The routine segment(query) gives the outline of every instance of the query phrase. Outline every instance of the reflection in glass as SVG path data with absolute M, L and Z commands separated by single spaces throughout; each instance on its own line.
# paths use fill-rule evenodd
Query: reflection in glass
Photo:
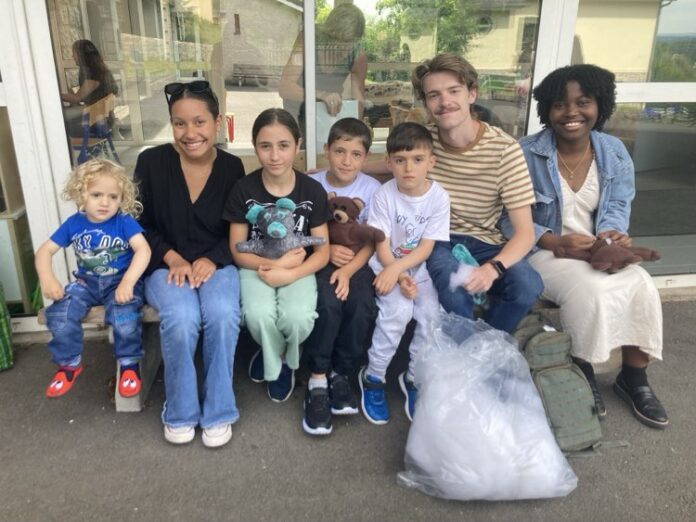
M 572 58 L 572 63 L 593 63 L 614 71 L 618 82 L 696 82 L 696 70 L 693 66 L 696 60 L 696 0 L 681 0 L 670 2 L 632 2 L 630 8 L 630 16 L 627 16 L 628 8 L 625 3 L 594 0 L 581 0 L 579 4 Z
M 425 122 L 426 116 L 421 104 L 415 100 L 410 81 L 411 72 L 415 65 L 442 52 L 452 52 L 460 54 L 470 61 L 478 71 L 480 88 L 475 110 L 479 118 L 499 127 L 517 138 L 525 133 L 527 108 L 531 83 L 539 13 L 539 2 L 530 0 L 510 2 L 487 2 L 471 0 L 453 3 L 439 0 L 429 0 L 417 3 L 397 0 L 374 2 L 356 0 L 355 4 L 363 9 L 368 22 L 362 44 L 368 58 L 364 118 L 373 129 L 376 140 L 385 139 L 390 127 L 399 122 L 409 120 Z
M 328 6 L 317 11 L 317 20 L 315 32 L 315 88 L 317 103 L 317 143 L 319 150 L 324 146 L 330 125 L 341 117 L 350 117 L 361 118 L 363 113 L 365 81 L 367 69 L 367 58 L 361 44 L 365 29 L 365 18 L 361 10 L 350 2 L 337 3 L 332 9 Z M 284 108 L 297 118 L 301 128 L 305 129 L 305 104 L 303 47 L 304 33 L 300 32 L 297 37 L 290 57 L 282 72 L 279 88 Z
M 654 274 L 666 274 L 687 273 L 696 271 L 696 159 L 696 152 L 693 145 L 696 141 L 696 104 L 619 104 L 615 114 L 606 126 L 606 131 L 620 138 L 626 146 L 634 161 L 636 174 L 636 195 L 631 216 L 631 235 L 641 237 L 641 244 L 650 245 L 662 252 L 663 260 L 647 268 Z
M 0 107 L 0 299 L 3 298 L 12 316 L 34 313 L 41 307 L 40 291 L 38 287 L 38 278 L 34 265 L 34 253 L 20 177 L 7 107 Z M 0 317 L 4 313 L 0 307 Z
M 100 0 L 47 0 L 58 79 L 62 93 L 78 92 L 84 81 L 84 71 L 74 57 L 73 46 L 76 41 L 90 40 L 98 51 L 115 84 L 110 111 L 110 129 L 121 160 L 128 166 L 132 166 L 141 147 L 170 140 L 169 117 L 162 88 L 169 82 L 205 79 L 211 83 L 229 120 L 220 130 L 217 141 L 230 143 L 232 147 L 250 148 L 251 125 L 256 115 L 264 109 L 283 105 L 277 91 L 280 73 L 290 54 L 302 20 L 302 0 L 244 2 L 236 0 L 144 0 L 137 2 L 104 2 Z M 75 107 L 77 127 L 81 127 L 83 110 L 87 105 L 84 100 L 71 100 Z M 73 162 L 79 158 L 78 151 L 73 151 Z M 273 21 L 274 31 L 269 31 L 269 20 Z

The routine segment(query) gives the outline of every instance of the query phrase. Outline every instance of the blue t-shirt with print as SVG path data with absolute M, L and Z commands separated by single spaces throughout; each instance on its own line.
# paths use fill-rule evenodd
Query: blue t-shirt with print
M 127 270 L 134 254 L 128 242 L 134 235 L 144 231 L 134 218 L 119 211 L 110 219 L 101 223 L 91 223 L 83 213 L 75 213 L 66 220 L 50 238 L 55 243 L 64 248 L 72 244 L 77 259 L 78 269 L 78 274 L 85 275 L 109 276 L 121 274 Z

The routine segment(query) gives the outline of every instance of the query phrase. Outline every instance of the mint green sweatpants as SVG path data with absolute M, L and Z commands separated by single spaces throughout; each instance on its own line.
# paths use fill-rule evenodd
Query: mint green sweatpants
M 296 370 L 299 366 L 299 345 L 311 334 L 317 314 L 316 310 L 317 296 L 316 280 L 314 274 L 302 278 L 286 286 L 274 288 L 263 282 L 254 270 L 240 269 L 241 314 L 243 322 L 253 338 L 262 348 L 264 367 L 264 378 L 268 381 L 276 380 L 280 374 L 283 353 L 289 367 Z

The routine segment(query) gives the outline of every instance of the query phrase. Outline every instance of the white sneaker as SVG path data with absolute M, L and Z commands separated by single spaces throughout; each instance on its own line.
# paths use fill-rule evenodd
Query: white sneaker
M 167 441 L 173 444 L 185 444 L 190 442 L 194 439 L 195 433 L 195 428 L 192 426 L 173 427 L 168 425 L 164 425 L 164 436 Z
M 230 423 L 226 423 L 203 429 L 202 440 L 204 446 L 211 448 L 221 447 L 229 442 L 232 437 L 232 429 Z

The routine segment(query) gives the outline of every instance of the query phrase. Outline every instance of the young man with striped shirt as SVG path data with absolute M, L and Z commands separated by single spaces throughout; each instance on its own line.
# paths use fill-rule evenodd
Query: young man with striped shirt
M 422 99 L 433 124 L 431 128 L 437 162 L 429 175 L 449 192 L 451 203 L 451 222 L 450 241 L 438 241 L 426 264 L 438 292 L 440 302 L 446 311 L 469 317 L 473 316 L 473 293 L 488 292 L 490 305 L 482 318 L 495 328 L 511 332 L 541 294 L 543 287 L 540 277 L 523 258 L 532 248 L 535 241 L 530 207 L 535 203 L 535 195 L 523 153 L 516 140 L 498 128 L 472 118 L 471 107 L 477 97 L 477 72 L 467 61 L 455 54 L 441 54 L 420 64 L 413 72 L 412 81 L 416 94 Z M 467 282 L 453 292 L 449 287 L 451 274 L 457 271 L 459 263 L 450 252 L 455 244 L 463 244 L 480 264 L 472 273 Z M 496 225 L 504 208 L 516 232 L 506 243 Z

